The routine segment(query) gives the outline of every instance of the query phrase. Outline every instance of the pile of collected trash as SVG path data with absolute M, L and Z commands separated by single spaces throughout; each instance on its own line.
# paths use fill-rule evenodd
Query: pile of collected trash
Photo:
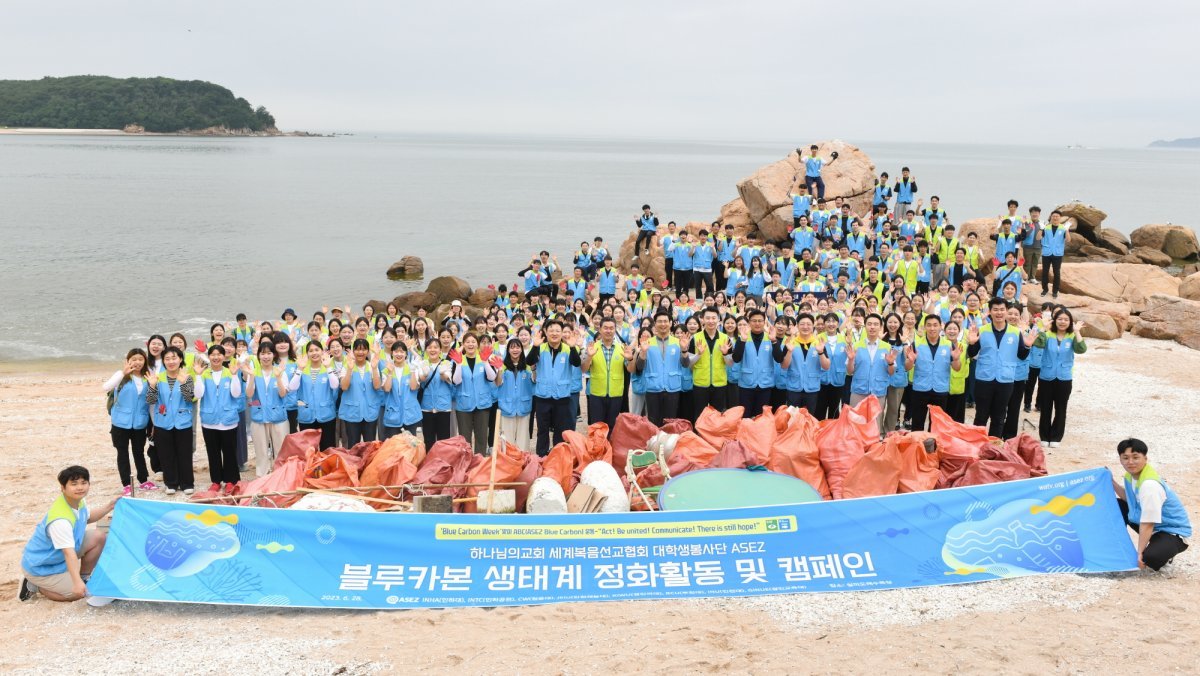
M 710 468 L 764 469 L 803 479 L 825 499 L 856 498 L 998 482 L 1046 475 L 1045 459 L 1037 439 L 1025 434 L 1006 442 L 987 436 L 985 429 L 957 423 L 938 407 L 930 407 L 931 432 L 893 432 L 880 441 L 877 422 L 882 407 L 874 396 L 854 406 L 843 406 L 839 417 L 819 422 L 802 407 L 764 408 L 759 415 L 744 419 L 741 406 L 720 412 L 708 407 L 693 424 L 684 420 L 667 420 L 661 429 L 642 416 L 621 413 L 611 433 L 604 423 L 591 424 L 584 433 L 568 431 L 544 458 L 507 443 L 491 457 L 476 455 L 461 435 L 437 442 L 427 451 L 419 438 L 404 433 L 383 442 L 365 442 L 348 449 L 318 450 L 320 430 L 310 430 L 288 435 L 269 474 L 244 484 L 239 494 L 227 498 L 229 503 L 287 508 L 306 498 L 306 506 L 318 509 L 350 509 L 346 500 L 357 501 L 377 510 L 404 509 L 416 495 L 450 495 L 454 511 L 476 512 L 480 491 L 490 485 L 513 487 L 518 513 L 654 510 L 655 506 L 642 492 L 683 473 Z M 635 468 L 629 456 L 653 452 L 653 462 Z M 196 493 L 194 500 L 218 500 L 217 496 Z

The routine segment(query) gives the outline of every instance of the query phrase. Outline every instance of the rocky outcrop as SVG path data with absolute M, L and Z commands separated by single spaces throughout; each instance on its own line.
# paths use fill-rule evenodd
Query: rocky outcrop
M 144 134 L 145 130 L 144 126 L 134 123 L 124 125 L 123 132 L 129 134 Z
M 1096 241 L 1096 245 L 1100 247 L 1122 256 L 1130 252 L 1131 244 L 1127 236 L 1123 233 L 1112 228 L 1106 228 L 1101 231 L 1100 235 Z
M 1100 236 L 1102 229 L 1102 222 L 1108 217 L 1105 212 L 1092 205 L 1088 205 L 1078 201 L 1073 201 L 1056 207 L 1056 210 L 1060 211 L 1065 218 L 1072 218 L 1076 221 L 1072 232 L 1077 232 L 1091 242 L 1095 243 Z
M 437 295 L 423 291 L 413 291 L 395 297 L 392 302 L 397 306 L 400 311 L 412 314 L 419 309 L 423 309 L 427 311 L 433 311 L 438 305 L 439 301 Z
M 1200 301 L 1200 272 L 1196 272 L 1183 279 L 1178 290 L 1178 295 L 1184 299 Z
M 738 197 L 722 206 L 717 220 L 723 229 L 727 225 L 734 225 L 734 236 L 743 237 L 747 234 L 757 229 L 754 222 L 750 216 L 749 210 L 742 198 Z
M 1086 262 L 1082 263 L 1063 263 L 1061 271 L 1061 290 L 1067 293 L 1086 296 L 1109 302 L 1128 303 L 1132 312 L 1140 312 L 1145 309 L 1147 299 L 1153 294 L 1177 295 L 1180 281 L 1157 266 L 1140 264 Z
M 737 184 L 740 199 L 746 207 L 749 218 L 768 241 L 781 242 L 787 237 L 787 228 L 792 222 L 790 193 L 793 186 L 803 181 L 804 169 L 798 153 L 794 151 L 785 158 L 760 169 Z M 855 146 L 839 141 L 827 141 L 818 144 L 818 155 L 826 157 L 837 151 L 838 158 L 824 167 L 822 174 L 825 185 L 825 198 L 831 203 L 837 196 L 848 200 L 853 210 L 865 219 L 869 214 L 876 167 L 868 156 Z
M 1116 333 L 1112 338 L 1119 337 L 1121 333 L 1128 330 L 1134 319 L 1130 305 L 1122 302 L 1108 302 L 1085 296 L 1066 293 L 1060 293 L 1059 298 L 1053 298 L 1049 294 L 1041 295 L 1036 285 L 1030 285 L 1027 295 L 1030 308 L 1038 308 L 1046 301 L 1068 308 L 1076 318 L 1084 318 L 1089 325 L 1104 326 L 1111 322 L 1114 330 L 1107 333 Z M 1098 335 L 1093 336 L 1085 331 L 1086 337 L 1106 337 Z M 1096 316 L 1105 316 L 1106 320 L 1096 320 Z
M 1173 340 L 1192 349 L 1200 349 L 1200 302 L 1162 294 L 1155 294 L 1150 296 L 1146 302 L 1146 307 L 1131 331 L 1137 335 L 1149 338 Z
M 389 279 L 418 279 L 423 275 L 424 269 L 423 262 L 418 256 L 404 256 L 389 267 L 387 271 L 387 275 Z
M 1169 267 L 1172 263 L 1172 258 L 1168 255 L 1159 250 L 1144 246 L 1135 246 L 1129 253 L 1144 263 L 1161 267 Z
M 966 236 L 972 232 L 976 233 L 981 253 L 981 273 L 986 275 L 991 273 L 994 267 L 993 260 L 995 256 L 996 242 L 989 237 L 997 232 L 997 218 L 979 218 L 966 221 L 958 225 L 956 233 L 965 247 Z
M 449 276 L 442 276 L 433 279 L 425 291 L 435 296 L 439 304 L 447 304 L 455 300 L 467 300 L 473 291 L 469 283 L 459 277 Z
M 490 308 L 496 301 L 498 294 L 496 289 L 492 287 L 481 287 L 474 290 L 467 300 L 467 304 L 474 307 L 483 308 Z
M 1170 224 L 1148 224 L 1135 230 L 1130 234 L 1130 239 L 1134 247 L 1146 247 L 1160 251 L 1164 253 L 1173 259 L 1190 260 L 1200 260 L 1200 248 L 1195 231 L 1186 226 Z

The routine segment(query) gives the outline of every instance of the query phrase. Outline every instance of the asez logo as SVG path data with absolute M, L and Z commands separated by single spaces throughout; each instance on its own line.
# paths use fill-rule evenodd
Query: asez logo
M 790 530 L 790 521 L 786 519 L 768 519 L 766 522 L 766 531 L 785 531 Z

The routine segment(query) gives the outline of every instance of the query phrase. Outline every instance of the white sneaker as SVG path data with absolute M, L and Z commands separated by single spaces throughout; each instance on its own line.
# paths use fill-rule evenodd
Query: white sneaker
M 1043 440 L 1040 440 L 1039 442 L 1042 448 L 1045 449 L 1050 447 L 1051 443 L 1047 441 Z
M 176 489 L 169 487 L 165 489 L 165 494 L 168 495 L 173 495 L 176 493 Z
M 110 597 L 92 596 L 89 595 L 86 599 L 86 603 L 90 606 L 95 607 L 102 607 L 111 604 L 115 599 Z
M 1060 442 L 1054 441 L 1049 443 L 1050 448 L 1057 448 L 1060 446 Z
M 195 492 L 193 488 L 187 488 L 189 489 L 184 489 L 183 492 L 186 495 L 191 495 Z

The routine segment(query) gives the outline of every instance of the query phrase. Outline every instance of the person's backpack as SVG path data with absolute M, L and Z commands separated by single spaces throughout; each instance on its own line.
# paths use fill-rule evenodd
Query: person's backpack
M 115 403 L 115 399 L 123 384 L 118 384 L 114 389 L 106 393 L 106 412 L 111 415 L 111 411 Z

